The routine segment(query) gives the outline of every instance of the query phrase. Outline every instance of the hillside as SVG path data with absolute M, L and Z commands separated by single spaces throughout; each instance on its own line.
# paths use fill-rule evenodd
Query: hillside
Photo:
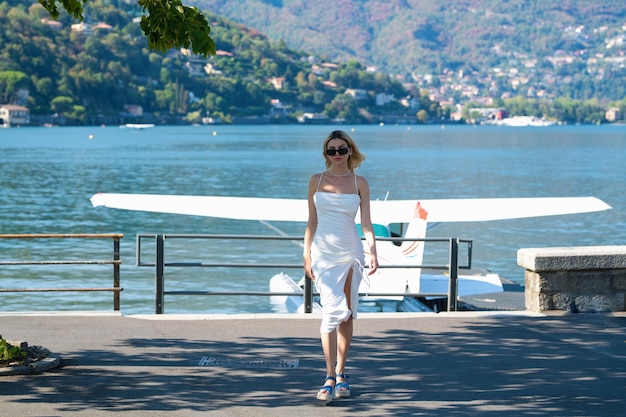
M 87 16 L 81 25 L 65 14 L 57 21 L 51 21 L 46 11 L 33 0 L 14 0 L 10 3 L 0 1 L 0 98 L 0 104 L 14 104 L 28 107 L 34 123 L 61 124 L 97 124 L 123 123 L 139 120 L 164 123 L 199 123 L 206 117 L 223 121 L 288 123 L 305 114 L 316 114 L 317 120 L 341 119 L 359 123 L 378 122 L 381 117 L 391 115 L 415 120 L 418 110 L 424 122 L 431 118 L 439 119 L 450 114 L 416 90 L 406 89 L 397 81 L 384 74 L 369 72 L 355 62 L 325 65 L 302 52 L 287 48 L 283 43 L 270 41 L 264 34 L 213 14 L 207 14 L 213 29 L 212 35 L 219 47 L 218 55 L 207 58 L 195 56 L 187 50 L 170 50 L 163 54 L 149 50 L 137 20 L 142 11 L 134 4 L 113 5 L 109 0 L 93 0 L 85 10 Z M 377 106 L 377 95 L 382 94 L 412 100 L 406 107 L 395 102 Z
M 184 49 L 172 49 L 162 53 L 150 50 L 139 26 L 141 10 L 135 3 L 92 0 L 85 9 L 85 21 L 80 24 L 65 14 L 54 22 L 36 0 L 0 1 L 0 103 L 28 107 L 33 124 L 105 124 L 134 122 L 167 123 L 231 122 L 236 123 L 327 123 L 331 121 L 353 123 L 434 123 L 459 122 L 461 118 L 474 122 L 490 112 L 486 108 L 501 107 L 510 115 L 532 116 L 572 123 L 597 123 L 622 120 L 626 110 L 625 83 L 619 55 L 614 56 L 618 71 L 597 67 L 595 74 L 581 68 L 570 55 L 554 55 L 559 60 L 542 62 L 521 56 L 509 60 L 507 66 L 473 69 L 466 62 L 452 70 L 444 66 L 440 73 L 433 72 L 399 78 L 371 67 L 362 59 L 338 60 L 289 47 L 285 42 L 272 40 L 262 32 L 205 10 L 218 51 L 215 56 L 204 58 Z M 567 88 L 570 94 L 556 95 L 547 91 L 551 87 Z M 590 92 L 603 99 L 580 100 Z M 609 101 L 600 86 L 618 98 Z M 612 120 L 604 115 L 608 107 L 614 108 Z M 572 68 L 580 68 L 575 75 L 567 75 Z M 536 84 L 529 82 L 531 75 L 541 82 Z M 623 47 L 615 40 L 616 51 Z
M 619 100 L 626 97 L 626 3 L 622 0 L 573 0 L 561 1 L 527 0 L 448 0 L 441 2 L 426 0 L 319 0 L 312 2 L 297 0 L 190 0 L 190 3 L 261 31 L 274 41 L 283 40 L 289 47 L 321 55 L 337 61 L 357 59 L 365 65 L 374 65 L 382 72 L 399 75 L 402 80 L 435 87 L 453 80 L 461 90 L 464 85 L 472 85 L 464 91 L 466 96 L 498 96 L 506 93 L 580 99 Z M 450 90 L 447 96 L 459 95 Z

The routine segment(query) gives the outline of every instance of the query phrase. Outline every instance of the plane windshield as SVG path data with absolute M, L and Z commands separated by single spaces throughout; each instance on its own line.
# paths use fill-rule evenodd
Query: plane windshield
M 373 228 L 375 236 L 380 237 L 391 237 L 390 231 L 388 227 L 384 225 L 378 224 L 373 224 Z M 363 234 L 362 229 L 360 224 L 357 224 L 357 231 L 362 238 Z

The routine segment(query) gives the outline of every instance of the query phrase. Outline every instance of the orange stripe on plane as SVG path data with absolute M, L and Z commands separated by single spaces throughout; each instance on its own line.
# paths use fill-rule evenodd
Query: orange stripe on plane
M 422 207 L 420 202 L 418 202 L 415 209 L 414 216 L 415 217 L 425 220 L 427 220 L 427 218 L 428 212 Z
M 422 242 L 420 241 L 412 241 L 410 245 L 405 249 L 402 250 L 402 254 L 405 256 L 409 256 L 416 251 L 420 247 Z

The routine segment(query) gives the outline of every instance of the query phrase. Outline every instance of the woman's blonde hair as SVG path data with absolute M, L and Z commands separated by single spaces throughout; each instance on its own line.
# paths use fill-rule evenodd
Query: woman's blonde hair
M 361 162 L 365 160 L 366 156 L 360 152 L 354 141 L 346 132 L 339 130 L 335 130 L 330 133 L 324 141 L 323 146 L 322 154 L 325 160 L 325 164 L 327 169 L 331 167 L 331 162 L 327 156 L 326 152 L 329 141 L 333 139 L 340 139 L 346 142 L 347 146 L 352 150 L 351 154 L 348 159 L 348 168 L 352 171 L 360 166 Z

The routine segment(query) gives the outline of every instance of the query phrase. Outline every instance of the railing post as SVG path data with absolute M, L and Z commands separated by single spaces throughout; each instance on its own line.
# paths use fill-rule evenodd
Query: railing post
M 312 280 L 308 277 L 306 273 L 305 272 L 304 289 L 304 313 L 312 313 L 313 296 L 312 285 Z
M 447 311 L 457 311 L 457 294 L 458 272 L 458 252 L 459 238 L 451 238 L 450 241 L 449 276 L 449 283 L 448 300 Z
M 114 264 L 113 281 L 114 279 L 113 285 L 115 289 L 120 289 L 120 266 L 119 262 L 115 262 Z M 114 236 L 113 243 L 113 253 L 114 261 L 120 261 L 120 239 Z M 120 311 L 120 291 L 114 291 L 114 311 Z
M 156 258 L 155 263 L 156 267 L 155 282 L 155 289 L 156 293 L 155 300 L 155 314 L 163 314 L 164 294 L 164 235 L 156 235 Z

